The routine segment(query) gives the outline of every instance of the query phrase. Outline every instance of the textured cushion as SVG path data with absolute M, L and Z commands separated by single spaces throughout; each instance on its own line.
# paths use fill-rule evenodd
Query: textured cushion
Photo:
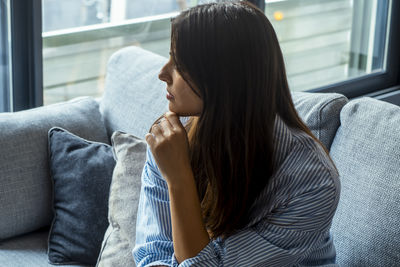
M 128 47 L 117 52 L 111 57 L 107 68 L 106 89 L 100 105 L 100 109 L 104 117 L 106 126 L 109 134 L 117 130 L 131 133 L 138 137 L 143 138 L 156 118 L 166 111 L 168 102 L 165 96 L 165 84 L 158 79 L 158 74 L 167 59 L 155 54 L 137 47 Z M 300 115 L 316 136 L 329 149 L 339 124 L 339 114 L 341 109 L 348 101 L 346 97 L 340 94 L 328 93 L 330 94 L 315 93 L 293 92 L 293 98 L 296 108 Z
M 0 240 L 10 237 L 36 230 L 51 223 L 52 216 L 51 203 L 51 183 L 47 155 L 47 132 L 53 126 L 59 126 L 69 130 L 82 137 L 101 142 L 108 142 L 107 136 L 98 107 L 97 102 L 92 98 L 82 98 L 71 101 L 47 106 L 27 111 L 0 114 L 0 225 Z
M 399 266 L 400 260 L 400 142 L 400 107 L 369 98 L 364 98 L 352 101 L 344 107 L 341 113 L 341 124 L 331 148 L 331 155 L 336 164 L 341 176 L 342 189 L 340 202 L 333 223 L 332 229 L 337 251 L 338 263 L 342 266 Z
M 333 141 L 333 139 L 340 124 L 340 119 L 339 119 L 341 108 L 349 101 L 346 97 L 340 94 L 332 93 L 317 93 L 293 92 L 292 96 L 295 107 L 300 116 L 313 133 L 326 147 L 329 150 Z
M 59 264 L 70 264 L 81 263 L 94 265 L 99 254 L 104 234 L 108 226 L 107 214 L 108 210 L 108 198 L 112 174 L 115 164 L 111 146 L 101 143 L 87 141 L 60 128 L 52 128 L 49 132 L 49 156 L 51 176 L 54 183 L 53 187 L 54 192 L 53 199 L 54 217 L 49 236 L 48 255 L 50 263 Z
M 0 241 L 0 266 L 9 267 L 54 267 L 54 265 L 49 264 L 46 252 L 47 246 L 48 228 L 43 228 L 39 230 L 25 235 L 12 238 L 5 241 Z M 87 265 L 63 265 L 63 267 L 82 267 Z
M 135 236 L 136 216 L 140 192 L 141 180 L 141 175 L 145 161 L 146 153 L 146 146 L 145 142 L 131 135 L 119 132 L 115 132 L 112 137 L 113 148 L 117 163 L 114 170 L 110 192 L 109 203 L 109 226 L 103 240 L 102 251 L 99 257 L 97 266 L 102 267 L 116 266 L 125 267 L 136 266 L 132 254 L 132 250 L 135 244 Z
M 103 115 L 107 129 L 109 135 L 118 130 L 130 133 L 143 139 L 151 125 L 160 115 L 168 110 L 168 102 L 165 96 L 166 94 L 165 84 L 158 79 L 158 74 L 167 59 L 137 47 L 129 47 L 116 52 L 110 59 L 107 67 L 106 88 L 100 104 L 100 109 Z

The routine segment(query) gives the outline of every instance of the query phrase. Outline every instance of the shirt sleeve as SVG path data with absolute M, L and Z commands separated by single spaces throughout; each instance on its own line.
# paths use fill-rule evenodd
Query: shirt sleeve
M 152 156 L 149 147 L 147 150 L 147 159 L 142 173 L 141 182 L 141 189 L 137 216 L 136 229 L 136 239 L 135 246 L 132 252 L 137 267 L 162 265 L 171 266 L 172 262 L 173 248 L 171 220 L 169 206 L 169 199 L 167 183 L 161 176 Z
M 336 191 L 338 187 L 332 182 L 295 196 L 286 202 L 275 208 L 269 216 L 252 227 L 246 228 L 229 237 L 224 240 L 218 239 L 212 240 L 197 256 L 187 259 L 179 264 L 174 256 L 172 260 L 172 266 L 176 267 L 229 266 L 293 266 L 300 263 L 315 249 L 322 245 L 329 236 L 330 223 L 337 204 Z

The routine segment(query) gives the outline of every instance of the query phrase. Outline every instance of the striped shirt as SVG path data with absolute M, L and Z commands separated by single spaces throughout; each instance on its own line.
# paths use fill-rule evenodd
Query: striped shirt
M 339 201 L 340 189 L 339 175 L 330 160 L 321 147 L 316 141 L 304 132 L 290 128 L 277 116 L 274 129 L 275 163 L 275 172 L 269 183 L 256 200 L 252 207 L 252 214 L 246 227 L 225 239 L 218 238 L 211 240 L 208 245 L 194 257 L 185 260 L 178 265 L 173 250 L 171 219 L 167 184 L 161 175 L 149 149 L 147 151 L 147 158 L 142 175 L 142 183 L 137 217 L 136 234 L 136 242 L 133 253 L 137 267 L 162 265 L 169 266 L 203 266 L 207 267 L 220 266 L 336 266 L 336 252 L 330 232 L 331 223 Z

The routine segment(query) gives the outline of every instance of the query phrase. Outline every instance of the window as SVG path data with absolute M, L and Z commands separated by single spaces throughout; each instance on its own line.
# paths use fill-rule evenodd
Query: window
M 10 49 L 9 40 L 8 35 L 9 37 L 9 5 L 8 1 L 0 0 L 0 112 L 6 111 L 10 110 L 10 64 L 10 55 L 9 51 Z
M 276 30 L 286 62 L 288 78 L 292 90 L 299 91 L 312 89 L 368 74 L 385 69 L 384 62 L 387 20 L 388 1 L 373 1 L 333 0 L 329 1 L 321 0 L 290 0 L 286 1 L 267 1 L 266 14 Z
M 44 104 L 48 104 L 66 100 L 82 95 L 88 95 L 97 97 L 102 95 L 104 88 L 104 81 L 107 62 L 111 54 L 125 46 L 132 45 L 137 45 L 164 56 L 168 56 L 170 29 L 170 19 L 177 14 L 179 10 L 185 9 L 198 3 L 198 1 L 172 0 L 148 0 L 144 1 L 110 0 L 72 0 L 68 1 L 48 0 L 42 0 L 43 12 L 43 62 Z
M 12 101 L 14 111 L 67 100 L 82 95 L 101 96 L 104 89 L 104 81 L 107 62 L 111 54 L 123 47 L 130 45 L 137 45 L 166 57 L 169 49 L 170 19 L 182 9 L 213 0 L 72 0 L 65 1 L 53 0 L 33 0 L 29 1 L 15 0 L 0 0 L 0 53 L 1 57 L 0 88 L 0 108 L 9 109 Z M 251 1 L 265 7 L 265 12 L 276 30 L 284 54 L 290 86 L 292 90 L 299 91 L 339 92 L 351 98 L 371 93 L 399 85 L 399 67 L 400 61 L 398 49 L 400 45 L 399 19 L 400 2 L 392 0 L 265 0 Z M 12 94 L 9 90 L 11 83 L 13 88 Z

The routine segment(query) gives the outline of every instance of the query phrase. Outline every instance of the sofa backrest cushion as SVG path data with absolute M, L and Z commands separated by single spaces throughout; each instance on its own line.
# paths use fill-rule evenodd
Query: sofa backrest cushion
M 67 102 L 51 105 L 30 110 L 12 113 L 0 113 L 0 120 L 0 240 L 32 231 L 51 224 L 52 217 L 52 190 L 48 159 L 48 130 L 54 126 L 58 126 L 84 138 L 109 144 L 109 142 L 99 109 L 98 102 L 91 97 L 77 99 Z
M 112 133 L 117 130 L 129 133 L 140 138 L 143 138 L 155 120 L 168 110 L 168 102 L 166 98 L 166 84 L 158 79 L 158 74 L 167 59 L 138 47 L 131 46 L 120 50 L 113 54 L 108 63 L 107 68 L 105 91 L 101 101 L 100 109 L 104 119 L 108 134 L 111 138 Z
M 325 146 L 329 150 L 333 141 L 333 139 L 340 124 L 340 112 L 343 107 L 349 101 L 346 97 L 340 94 L 334 93 L 317 93 L 297 92 L 293 92 L 292 96 L 295 107 L 299 115 L 310 129 L 312 132 Z
M 100 104 L 100 109 L 103 115 L 109 136 L 116 130 L 130 133 L 143 139 L 151 125 L 160 115 L 168 110 L 168 102 L 165 97 L 166 93 L 166 85 L 158 79 L 158 74 L 167 59 L 158 55 L 137 47 L 128 47 L 116 52 L 110 59 L 107 68 L 106 85 L 106 89 Z M 329 149 L 339 124 L 339 114 L 342 107 L 348 102 L 347 98 L 339 94 L 321 94 L 298 92 L 293 92 L 293 99 L 299 114 L 316 136 Z
M 332 232 L 337 251 L 338 263 L 342 266 L 398 266 L 400 262 L 400 129 L 400 107 L 370 98 L 364 98 L 350 101 L 342 110 L 340 118 L 341 122 L 331 148 L 331 155 L 337 166 L 341 179 L 342 188 L 340 201 L 333 221 Z

